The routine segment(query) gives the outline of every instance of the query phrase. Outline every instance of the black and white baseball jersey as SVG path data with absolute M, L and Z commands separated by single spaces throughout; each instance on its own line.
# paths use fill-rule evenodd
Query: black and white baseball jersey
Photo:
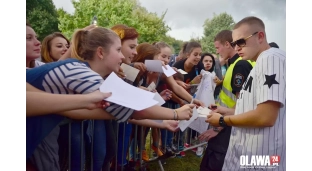
M 255 160 L 257 164 L 255 166 L 265 165 L 265 161 L 263 162 L 257 159 L 258 156 L 263 157 L 280 156 L 278 166 L 274 167 L 263 167 L 257 170 L 283 171 L 286 170 L 286 52 L 275 48 L 270 48 L 259 55 L 255 66 L 251 71 L 241 90 L 236 103 L 235 115 L 237 115 L 256 109 L 257 105 L 269 101 L 275 101 L 281 103 L 281 107 L 276 121 L 274 126 L 261 128 L 232 127 L 232 130 L 229 145 L 222 170 L 226 171 L 247 170 L 255 170 L 250 168 L 242 167 L 242 163 L 246 165 L 246 161 L 240 161 L 244 155 L 243 159 L 249 158 L 248 163 L 255 162 L 249 160 Z

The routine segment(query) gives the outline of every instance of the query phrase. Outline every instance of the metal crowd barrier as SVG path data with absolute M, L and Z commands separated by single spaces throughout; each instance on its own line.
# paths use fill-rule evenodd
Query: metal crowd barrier
M 122 149 L 118 149 L 114 159 L 111 163 L 112 163 L 111 167 L 115 171 L 127 171 L 123 166 L 124 160 L 123 156 L 127 156 L 128 161 L 126 163 L 130 164 L 130 151 L 132 150 L 133 154 L 133 158 L 132 165 L 135 170 L 145 170 L 146 164 L 153 161 L 157 161 L 158 164 L 161 171 L 164 171 L 163 162 L 169 158 L 173 157 L 167 155 L 166 151 L 163 151 L 164 155 L 159 157 L 152 154 L 153 149 L 152 148 L 152 133 L 151 128 L 147 128 L 148 133 L 150 142 L 149 144 L 145 144 L 145 148 L 146 146 L 150 147 L 145 149 L 149 151 L 148 155 L 150 160 L 146 161 L 142 161 L 142 154 L 144 145 L 142 145 L 144 142 L 144 131 L 142 126 L 132 124 L 132 134 L 133 146 L 130 146 L 131 141 L 129 140 L 128 144 L 125 145 L 125 139 L 126 125 L 124 125 L 128 123 L 118 123 L 115 131 L 116 136 L 117 148 L 119 142 L 122 142 Z M 179 131 L 175 132 L 171 141 L 178 149 L 177 153 L 188 151 L 198 147 L 202 147 L 206 146 L 207 142 L 201 142 L 192 139 L 193 130 L 192 132 L 190 128 L 188 128 L 183 132 L 185 132 L 184 137 L 180 137 Z M 89 154 L 85 152 L 85 142 L 83 141 L 81 143 L 81 147 L 80 160 L 82 161 L 80 167 L 80 171 L 89 170 L 93 171 L 93 135 L 91 138 L 91 149 Z M 71 135 L 70 137 L 72 131 L 71 127 L 71 123 L 69 123 L 68 133 L 68 154 L 67 163 L 65 167 L 61 168 L 61 171 L 76 171 L 71 168 L 71 140 Z M 84 126 L 82 121 L 81 126 L 81 139 L 84 140 L 85 139 L 84 135 L 85 131 Z M 158 145 L 160 149 L 160 146 L 165 147 L 167 146 L 167 135 L 169 131 L 166 130 L 165 141 L 164 139 L 165 144 Z M 123 134 L 120 139 L 119 130 L 119 124 L 123 124 Z M 91 129 L 92 135 L 94 134 L 94 122 L 92 119 L 91 124 L 92 128 Z M 192 146 L 185 148 L 184 146 L 185 142 L 191 145 L 192 143 Z M 118 166 L 118 157 L 120 157 L 122 166 Z M 138 143 L 139 139 L 141 146 L 137 151 Z M 119 153 L 118 155 L 118 150 L 122 150 L 121 157 Z M 161 136 L 162 135 L 158 134 L 158 140 L 160 141 Z M 179 146 L 183 146 L 183 150 L 179 150 Z M 88 158 L 89 159 L 88 166 L 87 163 Z M 194 136 L 197 137 L 198 133 Z M 180 144 L 181 141 L 184 144 Z M 103 148 L 107 148 L 104 145 Z M 140 135 L 138 135 L 138 130 L 139 132 Z M 203 148 L 203 153 L 205 151 Z

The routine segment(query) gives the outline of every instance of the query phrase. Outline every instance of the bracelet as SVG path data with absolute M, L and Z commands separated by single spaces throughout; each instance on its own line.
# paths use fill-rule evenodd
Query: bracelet
M 176 109 L 174 109 L 175 113 L 176 113 L 177 119 L 175 120 L 179 120 L 179 118 L 178 113 Z
M 176 120 L 176 112 L 177 111 L 173 110 L 174 117 L 173 120 Z

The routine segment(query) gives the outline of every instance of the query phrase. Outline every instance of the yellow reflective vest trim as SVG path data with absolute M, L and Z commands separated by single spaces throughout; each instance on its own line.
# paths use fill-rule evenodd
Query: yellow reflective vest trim
M 219 97 L 217 100 L 217 103 L 218 105 L 230 108 L 232 108 L 235 106 L 236 102 L 236 94 L 235 96 L 232 92 L 232 88 L 231 83 L 233 71 L 234 67 L 238 61 L 242 60 L 242 58 L 240 56 L 234 63 L 229 66 L 227 70 L 223 81 L 222 88 L 220 92 Z M 248 60 L 247 60 L 252 66 L 253 68 L 256 63 L 257 62 L 255 62 Z

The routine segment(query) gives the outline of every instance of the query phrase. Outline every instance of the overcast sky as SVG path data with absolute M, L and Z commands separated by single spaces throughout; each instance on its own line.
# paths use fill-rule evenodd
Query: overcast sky
M 171 27 L 170 35 L 178 39 L 186 41 L 193 37 L 201 37 L 203 34 L 203 28 L 202 26 L 205 20 L 212 17 L 214 13 L 218 14 L 222 12 L 226 12 L 232 16 L 236 22 L 247 16 L 256 16 L 262 19 L 265 23 L 268 41 L 270 42 L 274 41 L 279 45 L 281 49 L 286 50 L 286 0 L 139 0 L 142 6 L 146 7 L 148 11 L 155 12 L 160 16 L 166 9 L 168 10 L 165 19 L 166 23 Z M 74 10 L 70 0 L 52 0 L 57 8 L 63 7 L 68 12 L 72 13 Z

